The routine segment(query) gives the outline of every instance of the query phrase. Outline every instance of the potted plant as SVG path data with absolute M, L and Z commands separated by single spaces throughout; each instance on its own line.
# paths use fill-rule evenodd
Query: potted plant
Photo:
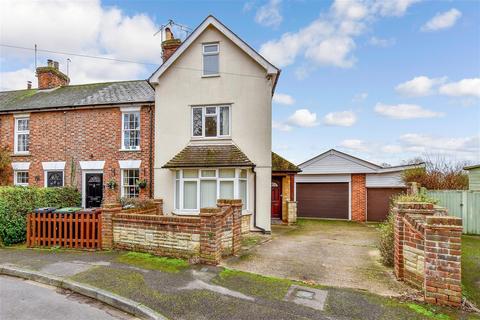
M 112 190 L 116 189 L 117 185 L 117 183 L 112 177 L 107 183 L 107 187 L 111 190 Z
M 148 180 L 142 179 L 138 181 L 137 184 L 140 189 L 143 189 L 147 187 L 147 181 Z

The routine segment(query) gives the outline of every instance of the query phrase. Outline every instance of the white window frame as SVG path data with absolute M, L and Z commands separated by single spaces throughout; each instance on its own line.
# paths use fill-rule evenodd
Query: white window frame
M 122 168 L 121 171 L 121 181 L 120 185 L 121 189 L 121 197 L 123 198 L 125 197 L 124 184 L 124 174 L 126 170 L 137 170 L 138 172 L 138 178 L 140 181 L 140 168 L 136 167 L 138 168 Z M 139 198 L 140 194 L 140 188 L 138 191 L 137 197 L 128 197 L 135 199 L 135 198 Z
M 64 187 L 65 185 L 65 170 L 63 169 L 47 169 L 49 170 L 44 170 L 44 187 L 48 187 L 48 173 L 51 172 L 62 172 L 62 186 L 59 187 Z
M 120 111 L 122 111 L 122 123 L 121 128 L 122 132 L 121 147 L 120 151 L 140 151 L 141 137 L 141 117 L 140 108 L 135 107 L 133 108 L 124 108 Z M 125 132 L 126 130 L 124 126 L 125 124 L 125 115 L 129 114 L 134 114 L 138 116 L 138 125 L 139 139 L 138 143 L 140 144 L 134 148 L 127 148 L 125 145 Z M 134 131 L 135 130 L 129 129 L 130 131 Z
M 19 155 L 26 155 L 30 154 L 30 119 L 29 115 L 18 115 L 20 116 L 15 116 L 14 129 L 14 154 Z M 18 136 L 21 134 L 27 134 L 28 136 L 28 150 L 26 151 L 19 151 L 18 148 L 19 147 L 18 142 Z M 28 120 L 29 129 L 27 130 L 18 130 L 18 122 L 21 120 Z
M 17 186 L 27 186 L 29 185 L 29 181 L 30 177 L 28 177 L 28 181 L 25 183 L 20 183 L 18 182 L 18 178 L 17 174 L 20 173 L 25 173 L 29 174 L 29 171 L 27 170 L 14 170 L 14 185 Z
M 173 181 L 174 207 L 173 213 L 181 215 L 187 215 L 198 214 L 200 210 L 200 185 L 202 180 L 213 180 L 217 182 L 216 190 L 217 188 L 216 200 L 220 199 L 220 181 L 232 181 L 234 186 L 234 199 L 240 199 L 240 192 L 239 181 L 243 180 L 247 182 L 246 202 L 243 210 L 244 212 L 249 210 L 249 193 L 248 168 L 221 167 L 223 168 L 186 168 L 175 170 L 173 172 L 174 177 Z M 192 181 L 197 183 L 197 204 L 195 209 L 183 209 L 184 191 L 184 181 Z M 231 178 L 220 178 L 219 171 L 222 169 L 235 169 L 235 176 Z M 197 178 L 184 178 L 184 170 L 197 170 L 198 173 Z M 202 172 L 208 170 L 215 170 L 215 177 L 201 177 Z M 241 170 L 246 170 L 247 175 L 246 178 L 240 178 L 240 174 Z M 177 181 L 179 182 L 179 195 L 177 195 L 176 185 Z M 177 196 L 179 197 L 178 199 L 179 209 L 177 206 Z M 179 178 L 177 178 L 177 172 L 179 172 Z
M 216 77 L 220 76 L 220 46 L 219 42 L 211 42 L 209 43 L 202 43 L 202 77 Z M 210 55 L 217 55 L 218 57 L 218 72 L 214 74 L 205 74 L 205 61 L 204 63 L 205 56 L 209 56 Z M 211 45 L 216 45 L 217 47 L 217 51 L 211 52 L 205 52 L 205 47 L 208 46 L 213 46 Z
M 191 139 L 207 139 L 226 138 L 230 138 L 232 130 L 232 109 L 231 105 L 227 104 L 217 105 L 195 106 L 191 106 Z M 205 126 L 206 108 L 213 108 L 215 106 L 216 110 L 217 132 L 216 136 L 205 136 Z M 229 120 L 228 118 L 229 127 L 228 134 L 224 135 L 220 135 L 220 109 L 224 107 L 228 108 Z M 198 136 L 194 135 L 194 109 L 202 109 L 202 135 Z

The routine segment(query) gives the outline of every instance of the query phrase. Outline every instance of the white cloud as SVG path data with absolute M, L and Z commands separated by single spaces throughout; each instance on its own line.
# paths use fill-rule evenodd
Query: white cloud
M 388 105 L 381 103 L 377 103 L 374 109 L 380 115 L 395 119 L 404 119 L 425 118 L 429 118 L 440 117 L 444 115 L 443 113 L 430 110 L 422 108 L 421 106 L 409 104 Z
M 395 154 L 403 152 L 403 150 L 402 146 L 398 145 L 386 145 L 382 147 L 381 148 L 382 152 L 393 154 Z
M 445 82 L 447 78 L 445 77 L 435 78 L 431 78 L 424 76 L 419 76 L 413 78 L 413 79 L 400 84 L 396 86 L 395 90 L 399 93 L 406 96 L 424 96 L 429 95 L 433 93 L 435 87 Z
M 278 39 L 268 41 L 261 46 L 260 53 L 280 68 L 293 64 L 300 55 L 311 62 L 307 66 L 311 69 L 321 66 L 332 66 L 344 68 L 352 67 L 356 61 L 353 52 L 356 47 L 355 38 L 365 32 L 377 17 L 383 16 L 402 15 L 415 0 L 406 0 L 398 1 L 394 0 L 383 2 L 365 2 L 354 0 L 336 0 L 327 12 L 322 14 L 318 18 L 296 32 L 286 32 Z
M 161 64 L 161 50 L 159 37 L 152 37 L 158 28 L 150 17 L 142 13 L 130 15 L 126 14 L 114 6 L 102 7 L 100 0 L 87 0 L 79 2 L 54 0 L 50 1 L 34 2 L 8 0 L 2 1 L 0 37 L 3 43 L 22 46 L 30 46 L 36 42 L 41 49 L 70 52 L 121 59 L 150 62 L 156 64 Z M 69 57 L 72 61 L 70 68 L 71 84 L 112 80 L 138 79 L 148 74 L 147 68 L 143 65 L 73 57 Z M 23 89 L 27 80 L 32 80 L 33 69 L 29 75 L 23 68 L 1 73 L 2 87 L 10 89 Z M 10 61 L 23 64 L 30 63 L 32 52 L 9 49 L 2 50 L 2 64 L 8 65 Z M 43 65 L 48 57 L 60 61 L 61 68 L 65 69 L 65 61 L 68 56 L 52 54 L 39 54 L 38 64 Z M 12 76 L 12 72 L 17 72 L 21 86 L 17 86 L 14 81 L 10 81 L 5 85 L 6 79 Z
M 480 78 L 472 78 L 468 79 L 464 79 L 457 82 L 448 83 L 443 85 L 439 88 L 439 93 L 444 95 L 453 96 L 467 96 L 480 97 Z
M 255 17 L 255 21 L 260 24 L 265 26 L 272 27 L 278 27 L 283 20 L 283 18 L 280 12 L 280 8 L 281 0 L 269 0 L 266 4 L 262 6 L 258 9 Z
M 288 125 L 299 127 L 312 127 L 318 125 L 317 121 L 317 117 L 316 113 L 311 112 L 307 109 L 298 109 L 290 116 L 286 122 L 287 126 Z
M 462 156 L 469 158 L 478 158 L 480 151 L 480 136 L 454 137 L 446 137 L 432 136 L 423 134 L 411 133 L 401 135 L 400 140 L 405 146 L 406 150 L 421 153 L 425 152 L 432 153 L 450 153 L 455 152 Z
M 343 140 L 340 144 L 340 146 L 351 150 L 363 152 L 367 152 L 369 151 L 369 147 L 367 145 L 363 140 L 357 139 L 345 139 L 347 140 Z
M 273 97 L 273 102 L 279 104 L 289 105 L 293 105 L 295 102 L 294 98 L 291 96 L 287 94 L 279 93 L 275 93 Z
M 278 130 L 287 132 L 292 130 L 292 127 L 289 125 L 282 122 L 273 121 L 272 124 L 272 126 L 273 128 Z
M 384 48 L 393 46 L 396 42 L 397 41 L 393 38 L 390 38 L 386 39 L 373 36 L 369 39 L 369 44 L 373 46 L 379 47 L 383 47 Z
M 452 27 L 462 15 L 460 11 L 454 8 L 450 10 L 442 13 L 438 13 L 424 25 L 421 29 L 423 31 L 435 31 Z
M 357 119 L 357 118 L 354 112 L 350 111 L 342 111 L 340 112 L 332 112 L 327 114 L 324 118 L 324 122 L 326 125 L 337 126 L 349 127 L 356 123 Z
M 15 71 L 5 72 L 0 72 L 0 90 L 5 91 L 3 90 L 27 89 L 27 81 L 31 81 L 34 86 L 35 76 L 34 68 L 29 69 L 27 68 L 23 68 Z

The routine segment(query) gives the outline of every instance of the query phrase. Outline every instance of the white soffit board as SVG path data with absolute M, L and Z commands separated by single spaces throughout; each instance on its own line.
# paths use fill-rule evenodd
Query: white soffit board
M 120 169 L 139 169 L 141 164 L 141 160 L 120 160 L 119 163 Z
M 42 162 L 43 171 L 44 170 L 64 170 L 66 162 L 62 161 L 57 161 L 59 162 Z
M 248 55 L 258 63 L 266 70 L 268 74 L 279 74 L 279 69 L 274 66 L 258 53 L 234 33 L 230 30 L 217 19 L 211 15 L 206 18 L 180 46 L 169 59 L 158 68 L 150 77 L 148 81 L 151 83 L 158 83 L 159 78 L 175 61 L 203 32 L 206 29 L 211 25 L 217 29 L 240 48 Z
M 12 167 L 14 171 L 29 170 L 30 164 L 30 162 L 13 162 L 12 165 Z
M 106 161 L 80 161 L 80 166 L 82 170 L 103 170 L 105 162 Z

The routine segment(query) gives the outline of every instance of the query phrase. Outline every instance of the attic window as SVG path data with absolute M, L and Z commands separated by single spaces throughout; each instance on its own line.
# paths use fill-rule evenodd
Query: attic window
M 202 48 L 203 52 L 203 76 L 219 76 L 219 43 L 210 43 L 208 44 L 203 44 Z

